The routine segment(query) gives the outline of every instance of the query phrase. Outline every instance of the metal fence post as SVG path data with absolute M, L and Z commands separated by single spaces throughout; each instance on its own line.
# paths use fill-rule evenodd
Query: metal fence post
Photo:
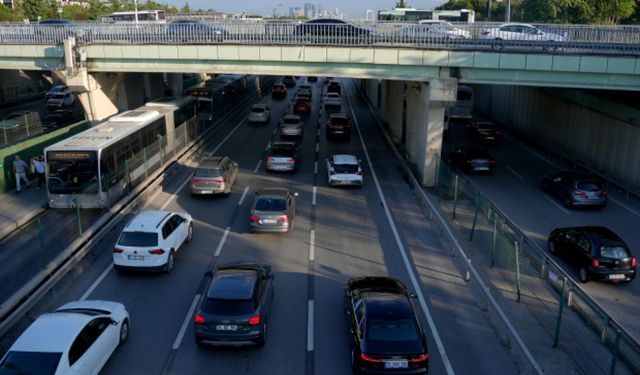
M 472 226 L 470 234 L 468 241 L 472 241 L 475 229 L 477 222 L 477 218 L 479 210 L 480 205 L 479 202 L 481 192 L 479 191 L 476 192 L 475 205 L 475 209 L 474 216 L 472 224 Z
M 520 268 L 519 249 L 519 245 L 518 241 L 514 241 L 515 256 L 516 270 L 516 282 L 517 296 L 517 300 L 519 303 L 521 298 L 520 281 Z
M 28 138 L 30 136 L 29 131 L 29 125 L 27 115 L 25 112 L 24 117 L 25 124 L 27 135 Z
M 619 345 L 620 341 L 621 333 L 620 329 L 616 328 L 616 334 L 615 343 L 613 349 L 611 366 L 610 371 L 610 375 L 614 375 L 615 373 L 615 368 L 616 366 L 619 353 Z
M 74 194 L 74 200 L 76 209 L 76 213 L 78 224 L 79 235 L 82 235 L 83 233 L 81 217 L 80 212 L 80 204 L 78 198 L 76 194 Z
M 454 177 L 454 195 L 452 213 L 452 219 L 455 219 L 456 213 L 456 207 L 458 191 L 458 185 L 459 177 L 460 176 L 456 175 Z
M 566 297 L 568 282 L 567 284 L 567 279 L 565 276 L 563 279 L 562 292 L 560 302 L 559 311 L 556 323 L 556 327 L 553 347 L 556 348 L 558 344 L 559 336 L 560 332 L 560 328 L 562 316 L 564 304 L 564 301 Z
M 495 265 L 495 254 L 497 242 L 497 215 L 494 214 L 492 237 L 491 258 L 490 267 L 492 267 Z
M 148 176 L 148 163 L 147 152 L 147 148 L 146 145 L 143 149 L 144 170 L 145 174 L 145 180 Z

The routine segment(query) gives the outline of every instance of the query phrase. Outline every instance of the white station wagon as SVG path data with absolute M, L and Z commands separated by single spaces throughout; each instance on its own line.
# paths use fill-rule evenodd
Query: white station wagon
M 360 166 L 360 161 L 353 155 L 340 154 L 338 155 L 334 155 L 327 159 L 326 158 L 328 177 L 328 184 L 331 186 L 361 186 L 363 182 L 362 170 Z

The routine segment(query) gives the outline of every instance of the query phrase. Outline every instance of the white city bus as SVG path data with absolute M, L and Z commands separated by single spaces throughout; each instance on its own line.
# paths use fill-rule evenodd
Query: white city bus
M 166 23 L 165 10 L 139 10 L 137 11 L 127 11 L 115 12 L 101 18 L 101 22 L 114 23 L 129 23 L 133 22 L 144 23 Z
M 49 204 L 50 208 L 71 208 L 78 205 L 82 208 L 100 208 L 109 207 L 133 187 L 166 162 L 170 156 L 179 151 L 197 136 L 197 125 L 194 99 L 190 97 L 165 99 L 148 103 L 145 106 L 116 115 L 98 125 L 45 148 L 46 176 Z

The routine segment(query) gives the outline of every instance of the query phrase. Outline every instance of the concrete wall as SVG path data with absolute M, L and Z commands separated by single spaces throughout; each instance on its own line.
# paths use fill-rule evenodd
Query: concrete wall
M 43 97 L 44 92 L 49 86 L 49 82 L 42 76 L 42 72 L 13 70 L 0 70 L 0 106 L 8 106 L 29 100 Z
M 549 148 L 554 148 L 595 169 L 629 185 L 640 187 L 640 125 L 636 124 L 640 118 L 640 110 L 627 107 L 623 117 L 620 111 L 612 111 L 610 107 L 616 105 L 605 100 L 591 100 L 588 106 L 581 104 L 583 92 L 551 89 L 511 86 L 474 85 L 476 108 L 492 114 L 500 123 L 513 128 Z M 638 95 L 635 91 L 629 95 Z

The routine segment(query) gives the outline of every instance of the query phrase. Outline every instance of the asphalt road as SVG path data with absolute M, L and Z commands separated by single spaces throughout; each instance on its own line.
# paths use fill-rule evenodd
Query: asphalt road
M 99 242 L 89 258 L 75 269 L 47 298 L 39 308 L 43 311 L 80 298 L 115 300 L 124 303 L 132 317 L 130 340 L 116 351 L 103 370 L 102 374 L 200 374 L 214 371 L 220 374 L 350 374 L 347 325 L 342 308 L 343 286 L 349 278 L 366 275 L 389 275 L 400 279 L 420 296 L 417 303 L 430 348 L 431 374 L 490 374 L 519 372 L 514 360 L 486 319 L 448 253 L 442 247 L 438 236 L 426 223 L 398 169 L 396 159 L 383 143 L 368 107 L 355 93 L 352 81 L 343 81 L 349 95 L 343 95 L 343 111 L 348 113 L 357 129 L 348 143 L 329 142 L 324 135 L 325 112 L 320 113 L 321 82 L 313 84 L 313 111 L 306 119 L 301 170 L 294 174 L 273 174 L 265 172 L 262 160 L 265 146 L 276 137 L 277 123 L 293 97 L 293 90 L 281 101 L 262 100 L 272 106 L 272 119 L 268 125 L 248 125 L 245 112 L 231 120 L 207 149 L 217 155 L 228 155 L 239 163 L 242 171 L 228 198 L 192 198 L 185 185 L 194 165 L 177 166 L 146 209 L 163 209 L 188 212 L 194 217 L 194 240 L 178 252 L 174 271 L 170 274 L 121 274 L 111 268 L 111 250 L 122 224 Z M 198 348 L 193 339 L 193 307 L 202 292 L 203 274 L 215 264 L 245 260 L 272 264 L 276 273 L 274 305 L 269 321 L 267 344 L 262 348 Z M 249 210 L 254 190 L 269 186 L 285 186 L 299 193 L 294 233 L 288 234 L 249 234 L 248 229 Z M 353 153 L 363 160 L 364 187 L 345 189 L 327 187 L 324 159 L 333 153 Z

